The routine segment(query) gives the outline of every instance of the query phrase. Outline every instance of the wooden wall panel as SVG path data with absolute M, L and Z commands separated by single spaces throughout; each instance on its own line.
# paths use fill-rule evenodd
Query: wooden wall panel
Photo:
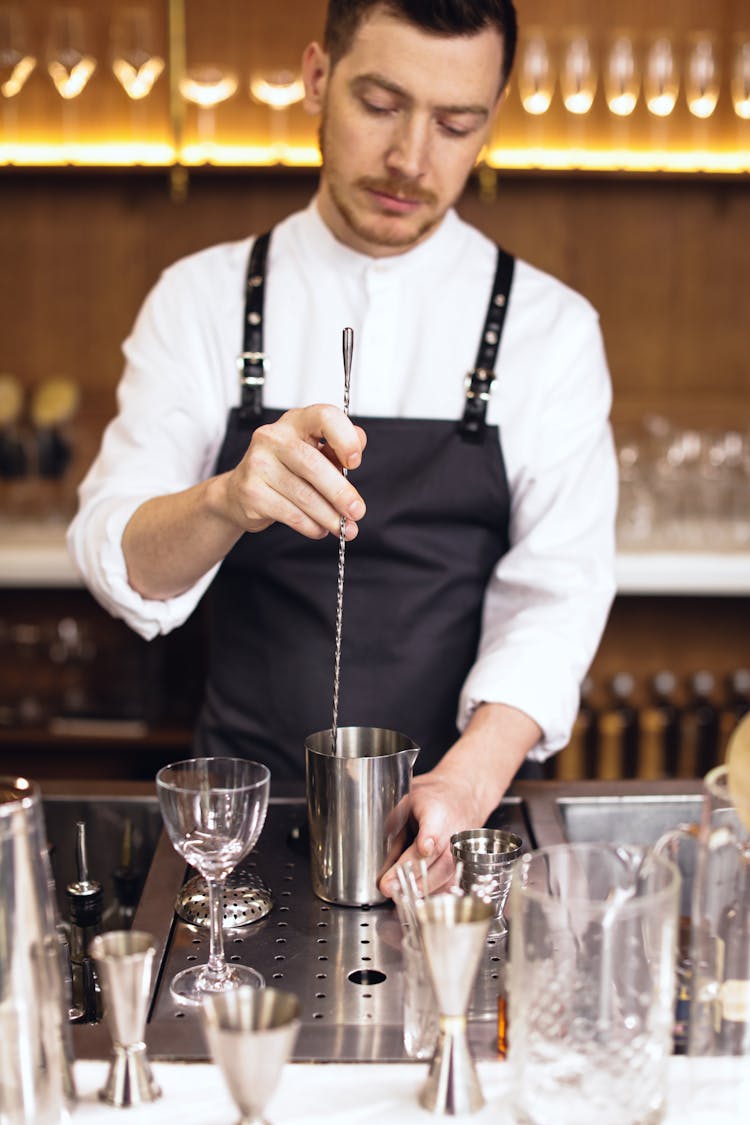
M 750 193 L 744 183 L 701 180 L 678 181 L 505 175 L 499 179 L 495 202 L 482 202 L 473 182 L 461 202 L 461 212 L 493 238 L 583 292 L 600 311 L 615 385 L 615 417 L 627 422 L 655 409 L 696 424 L 750 422 L 750 321 L 747 310 L 750 232 Z M 85 388 L 84 417 L 95 438 L 111 409 L 120 366 L 120 345 L 147 290 L 169 262 L 209 244 L 264 228 L 308 201 L 317 184 L 313 173 L 254 173 L 201 172 L 192 176 L 185 203 L 172 203 L 165 173 L 6 173 L 0 173 L 0 370 L 14 371 L 30 386 L 54 372 L 75 375 Z
M 718 424 L 750 424 L 750 319 L 748 301 L 750 266 L 745 249 L 750 242 L 750 193 L 745 182 L 718 182 L 706 179 L 676 180 L 626 178 L 501 178 L 495 204 L 482 204 L 469 192 L 461 208 L 468 218 L 516 252 L 560 277 L 587 296 L 600 312 L 613 374 L 616 416 L 630 421 L 648 410 L 662 410 L 696 424 L 713 419 Z

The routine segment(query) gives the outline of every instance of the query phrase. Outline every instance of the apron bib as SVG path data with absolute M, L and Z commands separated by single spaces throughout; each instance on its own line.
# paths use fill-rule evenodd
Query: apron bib
M 350 477 L 368 505 L 356 539 L 347 544 L 338 725 L 376 726 L 400 730 L 419 745 L 418 772 L 432 768 L 458 736 L 455 722 L 460 690 L 477 654 L 485 589 L 498 559 L 507 551 L 510 498 L 497 427 L 485 425 L 485 415 L 512 277 L 513 259 L 499 250 L 498 267 L 475 368 L 467 377 L 464 416 L 456 421 L 355 417 L 367 432 L 368 442 L 362 464 Z M 278 523 L 260 533 L 243 535 L 221 565 L 208 594 L 209 650 L 206 695 L 196 734 L 195 752 L 202 755 L 228 754 L 263 761 L 276 779 L 304 777 L 304 737 L 331 726 L 339 537 L 309 540 Z M 255 242 L 248 267 L 244 351 L 239 360 L 243 401 L 231 412 L 215 472 L 229 471 L 241 460 L 256 427 L 277 420 L 283 412 L 263 407 L 264 359 L 262 338 L 263 284 L 268 235 Z

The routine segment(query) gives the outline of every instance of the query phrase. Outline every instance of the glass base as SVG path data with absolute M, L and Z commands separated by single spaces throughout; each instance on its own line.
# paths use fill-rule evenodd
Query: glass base
M 200 1006 L 206 995 L 222 992 L 242 986 L 261 988 L 265 986 L 265 980 L 259 972 L 249 966 L 237 965 L 228 966 L 227 973 L 218 984 L 214 984 L 207 978 L 206 965 L 200 965 L 183 970 L 175 975 L 170 986 L 171 997 L 180 1004 Z

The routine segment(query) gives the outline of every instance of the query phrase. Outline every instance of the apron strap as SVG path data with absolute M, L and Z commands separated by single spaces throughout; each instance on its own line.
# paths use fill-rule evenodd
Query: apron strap
M 246 291 L 243 345 L 243 350 L 237 358 L 237 366 L 240 376 L 241 399 L 239 409 L 239 415 L 242 421 L 249 421 L 261 415 L 263 407 L 263 388 L 265 380 L 266 355 L 263 349 L 263 320 L 266 261 L 271 231 L 256 238 L 249 258 L 246 279 Z
M 515 259 L 498 246 L 496 272 L 481 339 L 474 368 L 467 374 L 465 382 L 465 403 L 463 416 L 457 427 L 462 440 L 480 444 L 484 439 L 487 406 L 495 376 L 494 369 L 505 320 L 514 271 Z
M 464 413 L 457 427 L 462 440 L 480 444 L 484 439 L 487 406 L 495 376 L 494 369 L 505 320 L 516 260 L 498 246 L 496 273 L 474 368 L 466 375 Z M 261 416 L 263 406 L 263 390 L 267 357 L 263 349 L 263 321 L 266 263 L 271 234 L 269 230 L 256 238 L 247 264 L 243 350 L 237 358 L 241 393 L 239 416 L 242 421 L 248 422 Z

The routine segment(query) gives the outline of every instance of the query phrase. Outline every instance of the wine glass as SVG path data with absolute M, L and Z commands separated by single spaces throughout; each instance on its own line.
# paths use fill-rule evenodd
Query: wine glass
M 715 37 L 708 32 L 700 32 L 691 37 L 687 55 L 685 74 L 685 96 L 690 113 L 698 119 L 705 120 L 713 114 L 719 98 L 719 68 L 717 58 L 717 47 Z
M 151 12 L 146 7 L 127 7 L 119 10 L 112 27 L 111 39 L 112 49 L 112 69 L 116 78 L 130 99 L 140 101 L 148 96 L 165 67 L 165 60 L 155 52 L 153 26 Z
M 610 112 L 617 117 L 623 118 L 629 117 L 635 109 L 638 99 L 640 83 L 633 36 L 626 31 L 616 31 L 610 41 L 606 55 L 604 71 L 604 84 L 607 103 Z
M 36 59 L 26 50 L 26 32 L 22 12 L 17 4 L 0 4 L 0 94 L 5 99 L 10 99 L 19 94 L 36 65 Z
M 215 108 L 235 94 L 238 88 L 238 79 L 236 73 L 211 65 L 189 68 L 179 82 L 179 90 L 184 99 L 197 107 L 197 125 L 199 141 L 205 146 L 211 146 L 215 137 Z
M 583 116 L 589 112 L 594 100 L 597 83 L 597 77 L 589 36 L 582 30 L 574 30 L 565 36 L 560 74 L 560 87 L 565 107 L 572 115 Z
M 731 88 L 734 110 L 737 117 L 744 121 L 750 120 L 750 34 L 736 37 L 733 56 L 731 79 Z
M 269 107 L 270 119 L 270 140 L 271 148 L 276 159 L 281 162 L 287 153 L 287 114 L 288 108 L 302 100 L 305 92 L 302 76 L 289 70 L 281 70 L 268 73 L 257 73 L 252 76 L 249 85 L 250 94 L 258 102 Z
M 199 1005 L 205 995 L 244 985 L 260 987 L 265 983 L 260 974 L 250 967 L 226 962 L 223 946 L 223 890 L 227 876 L 253 848 L 262 830 L 268 805 L 270 772 L 263 764 L 242 759 L 217 757 L 189 759 L 165 766 L 156 775 L 157 793 L 164 823 L 175 850 L 205 878 L 209 894 L 210 946 L 208 964 L 180 971 L 171 982 L 171 994 L 179 1003 Z
M 66 102 L 75 99 L 83 92 L 96 68 L 96 59 L 88 53 L 86 46 L 86 26 L 83 13 L 79 8 L 63 6 L 52 11 L 48 45 L 48 56 L 47 69 L 58 93 Z
M 679 75 L 672 42 L 667 35 L 658 35 L 651 44 L 647 53 L 644 75 L 644 91 L 647 108 L 651 114 L 659 118 L 668 117 L 674 110 L 679 90 Z
M 518 73 L 518 86 L 522 105 L 526 113 L 536 117 L 546 113 L 552 102 L 555 79 L 549 44 L 542 28 L 530 28 L 521 45 Z

